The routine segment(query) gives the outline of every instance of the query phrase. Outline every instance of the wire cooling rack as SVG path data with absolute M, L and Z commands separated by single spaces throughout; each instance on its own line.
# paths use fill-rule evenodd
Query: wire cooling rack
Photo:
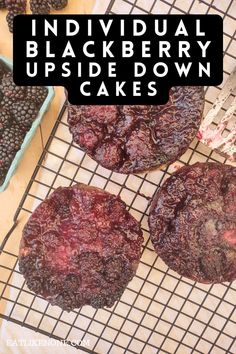
M 179 161 L 165 169 L 153 171 L 147 174 L 126 176 L 108 171 L 93 161 L 72 143 L 66 120 L 66 105 L 64 105 L 14 217 L 14 225 L 1 245 L 0 262 L 0 317 L 48 336 L 53 339 L 62 340 L 85 352 L 94 353 L 138 353 L 142 354 L 163 353 L 205 353 L 219 354 L 224 353 L 236 353 L 235 331 L 236 327 L 236 284 L 205 285 L 193 282 L 174 273 L 156 256 L 149 239 L 147 221 L 149 201 L 157 189 L 176 168 L 185 164 L 191 164 L 197 161 L 213 161 L 228 162 L 214 152 L 195 140 Z M 79 310 L 68 313 L 62 311 L 57 307 L 53 307 L 44 300 L 29 291 L 18 269 L 17 259 L 19 242 L 22 228 L 31 213 L 40 202 L 59 186 L 68 186 L 76 182 L 80 182 L 97 186 L 120 196 L 126 203 L 131 213 L 141 222 L 145 239 L 141 262 L 135 277 L 128 286 L 120 301 L 111 309 L 95 310 L 87 306 Z M 112 0 L 107 9 L 107 13 L 218 13 L 224 17 L 224 79 L 225 81 L 235 65 L 235 36 L 236 2 L 232 0 L 217 1 L 165 0 L 129 0 Z M 205 113 L 209 110 L 222 86 L 206 88 L 206 96 Z M 232 95 L 223 107 L 222 114 L 227 109 L 233 99 Z

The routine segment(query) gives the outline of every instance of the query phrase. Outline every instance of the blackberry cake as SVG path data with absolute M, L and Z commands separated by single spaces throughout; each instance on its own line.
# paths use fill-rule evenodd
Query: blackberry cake
M 218 163 L 197 163 L 192 166 L 185 166 L 172 175 L 157 192 L 152 202 L 149 219 L 149 223 L 152 242 L 157 253 L 169 267 L 180 274 L 193 280 L 204 283 L 211 283 L 230 282 L 236 279 L 236 168 L 231 166 Z
M 159 167 L 174 162 L 185 152 L 196 135 L 200 125 L 204 102 L 203 87 L 186 87 L 173 87 L 170 92 L 169 102 L 165 105 L 157 106 L 79 106 L 69 105 L 68 118 L 69 127 L 73 137 L 74 142 L 104 167 L 117 172 L 124 173 L 129 173 L 140 172 Z
M 28 288 L 45 298 L 53 305 L 57 305 L 68 311 L 89 304 L 95 308 L 110 307 L 120 298 L 128 283 L 133 278 L 138 265 L 141 253 L 141 245 L 143 241 L 142 232 L 138 223 L 129 213 L 120 198 L 99 189 L 81 184 L 77 184 L 72 187 L 58 188 L 52 195 L 42 202 L 31 216 L 24 229 L 20 247 L 19 268 L 25 278 Z
M 6 65 L 0 60 L 0 185 L 2 185 L 5 179 L 7 173 L 16 154 L 20 149 L 25 137 L 25 136 L 30 129 L 35 119 L 37 118 L 39 110 L 46 98 L 49 90 L 45 87 L 32 87 L 18 86 L 14 84 L 12 73 Z

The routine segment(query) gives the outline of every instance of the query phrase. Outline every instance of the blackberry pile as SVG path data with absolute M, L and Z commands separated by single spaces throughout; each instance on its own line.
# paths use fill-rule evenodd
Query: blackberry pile
M 15 85 L 13 79 L 12 74 L 6 66 L 0 60 L 0 185 L 2 185 L 11 164 L 16 154 L 20 149 L 26 134 L 30 129 L 39 112 L 41 106 L 47 97 L 48 91 L 46 87 L 24 87 Z
M 1 146 L 5 146 L 3 147 L 6 148 L 8 152 L 12 153 L 16 153 L 19 150 L 24 139 L 24 133 L 20 126 L 15 123 L 13 123 L 10 127 L 5 129 L 2 134 L 0 141 Z
M 17 101 L 22 99 L 25 97 L 25 93 L 26 89 L 24 86 L 17 86 L 15 85 L 13 79 L 11 71 L 3 76 L 2 81 L 0 87 L 1 90 L 4 95 L 5 96 L 9 98 L 13 99 L 13 101 Z
M 38 111 L 34 102 L 25 101 L 21 101 L 14 104 L 12 109 L 12 113 L 15 118 L 16 122 L 20 125 L 22 130 L 25 131 L 29 130 L 34 120 L 37 115 Z
M 5 110 L 11 111 L 12 107 L 14 103 L 14 101 L 8 97 L 3 95 L 4 94 L 0 91 L 2 95 L 2 99 L 0 105 L 2 108 L 3 106 Z
M 6 19 L 9 29 L 10 32 L 13 33 L 13 24 L 15 16 L 21 14 L 26 14 L 27 0 L 0 0 L 0 10 L 3 9 L 7 9 L 8 11 L 6 18 Z M 54 10 L 61 10 L 67 6 L 68 2 L 68 0 L 30 0 L 30 9 L 33 14 L 50 14 L 51 7 Z
M 32 102 L 33 101 L 36 106 L 41 106 L 43 102 L 44 102 L 46 97 L 47 97 L 48 91 L 46 87 L 30 86 L 31 87 L 27 87 L 26 98 L 27 100 Z

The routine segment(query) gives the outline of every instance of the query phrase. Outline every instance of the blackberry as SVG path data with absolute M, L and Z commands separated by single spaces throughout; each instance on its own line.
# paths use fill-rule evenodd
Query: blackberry
M 7 172 L 6 170 L 0 168 L 0 186 L 3 184 L 6 176 Z
M 132 267 L 129 262 L 122 257 L 124 256 L 118 255 L 114 257 L 110 257 L 107 261 L 105 265 L 105 270 L 104 274 L 107 281 L 112 283 L 113 282 L 117 280 L 119 280 L 121 284 L 124 280 L 125 283 L 127 279 L 131 280 L 133 275 L 132 268 Z
M 34 270 L 35 270 L 35 266 L 37 258 L 34 253 L 20 258 L 19 263 L 19 268 L 20 272 L 27 274 L 33 274 Z
M 10 72 L 3 76 L 2 83 L 0 88 L 3 93 L 6 97 L 10 98 L 14 101 L 21 100 L 25 97 L 26 87 L 22 86 L 18 86 L 14 83 L 12 73 Z
M 62 284 L 58 278 L 59 277 L 50 277 L 50 282 L 46 283 L 45 284 L 45 288 L 48 293 L 53 296 L 53 295 L 58 293 L 60 292 L 62 288 Z
M 26 11 L 26 0 L 5 0 L 6 8 L 11 12 L 15 14 L 25 13 Z
M 6 7 L 6 1 L 4 0 L 0 0 L 0 9 L 5 9 Z
M 48 2 L 48 0 L 30 0 L 30 8 L 33 14 L 49 14 L 50 12 L 50 6 Z
M 87 273 L 88 271 L 92 269 L 96 269 L 98 272 L 102 270 L 103 268 L 102 260 L 98 253 L 99 252 L 84 252 L 79 256 L 78 263 L 80 267 L 81 272 Z
M 30 275 L 26 282 L 28 287 L 30 290 L 39 294 L 43 294 L 43 279 L 39 277 L 34 275 Z
M 98 309 L 106 306 L 107 305 L 107 301 L 106 297 L 103 297 L 105 296 L 101 294 L 97 294 L 97 295 L 92 297 L 90 301 L 90 303 L 93 308 Z
M 6 148 L 9 153 L 13 153 L 18 151 L 20 148 L 24 139 L 24 134 L 23 132 L 18 125 L 14 124 L 10 127 L 5 129 L 2 135 L 1 140 L 1 144 Z
M 3 96 L 3 97 L 0 104 L 1 108 L 10 112 L 11 112 L 13 104 L 14 104 L 14 101 L 11 99 L 5 96 Z
M 124 270 L 124 261 L 121 257 L 117 256 L 116 258 L 110 258 L 106 263 L 105 272 L 105 276 L 106 280 L 112 282 L 121 277 Z
M 0 80 L 1 80 L 5 73 L 4 67 L 1 65 L 0 68 Z
M 2 92 L 0 90 L 0 106 L 2 101 L 3 99 L 3 97 L 4 97 Z
M 15 15 L 15 13 L 14 13 L 10 11 L 10 13 L 9 11 L 6 17 L 7 25 L 8 23 L 9 32 L 13 33 L 13 23 Z
M 60 10 L 66 7 L 68 3 L 68 0 L 49 0 L 49 2 L 52 8 L 56 10 Z
M 13 104 L 12 111 L 13 116 L 18 124 L 21 128 L 21 129 L 25 131 L 29 129 L 37 116 L 38 111 L 34 103 L 27 101 L 20 101 L 22 102 L 15 103 Z
M 63 291 L 57 296 L 55 300 L 54 299 L 51 301 L 52 303 L 57 305 L 64 309 L 64 310 L 69 312 L 75 308 L 79 307 L 80 306 L 76 306 L 78 301 L 77 299 L 79 296 L 79 300 L 80 302 L 82 297 L 80 294 L 72 293 L 69 291 Z
M 0 80 L 2 80 L 2 78 L 4 75 L 5 74 L 8 72 L 9 72 L 9 70 L 5 64 L 1 61 L 0 62 Z
M 0 110 L 0 132 L 4 131 L 4 129 L 8 128 L 11 124 L 12 123 L 12 119 L 11 115 L 7 110 L 1 109 Z
M 27 92 L 26 99 L 33 102 L 38 106 L 42 105 L 42 104 L 46 98 L 48 93 L 48 91 L 46 87 L 39 87 L 33 86 L 31 87 L 27 87 Z
M 9 152 L 7 148 L 4 146 L 0 146 L 0 171 L 7 171 L 9 168 L 14 158 L 15 154 L 14 152 Z
M 76 292 L 78 289 L 81 283 L 80 277 L 76 274 L 71 273 L 67 275 L 65 279 L 65 284 L 66 288 L 73 290 Z
M 22 14 L 26 13 L 26 0 L 5 0 L 6 4 L 6 7 L 9 11 L 6 17 L 6 19 L 8 26 L 10 32 L 13 33 L 13 27 L 14 17 L 18 14 Z

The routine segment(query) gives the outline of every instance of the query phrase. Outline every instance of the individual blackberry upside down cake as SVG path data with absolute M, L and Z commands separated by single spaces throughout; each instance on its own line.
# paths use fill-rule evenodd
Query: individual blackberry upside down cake
M 47 96 L 48 92 L 47 87 L 30 87 L 16 86 L 13 81 L 12 73 L 4 63 L 0 61 L 0 186 L 4 182 L 6 175 L 17 152 L 20 149 L 26 134 L 30 129 L 39 112 L 40 108 Z
M 236 168 L 231 166 L 218 163 L 197 163 L 192 166 L 186 166 L 180 169 L 171 176 L 157 192 L 152 203 L 149 219 L 151 237 L 155 250 L 168 266 L 180 274 L 198 282 L 209 283 L 230 282 L 236 279 Z
M 185 152 L 196 135 L 200 125 L 204 103 L 203 87 L 186 87 L 173 87 L 170 91 L 170 97 L 169 101 L 166 105 L 156 106 L 81 106 L 69 105 L 68 116 L 68 123 L 75 142 L 93 158 L 104 167 L 117 172 L 124 173 L 132 173 L 145 171 L 165 165 L 169 164 L 175 161 Z
M 57 305 L 67 311 L 89 304 L 95 308 L 110 307 L 119 299 L 128 283 L 133 277 L 137 269 L 141 253 L 141 245 L 143 241 L 142 232 L 138 223 L 129 213 L 120 198 L 99 189 L 81 184 L 77 184 L 72 187 L 59 188 L 37 208 L 30 218 L 24 229 L 20 247 L 19 268 L 25 278 L 29 289 L 42 296 L 53 305 Z

